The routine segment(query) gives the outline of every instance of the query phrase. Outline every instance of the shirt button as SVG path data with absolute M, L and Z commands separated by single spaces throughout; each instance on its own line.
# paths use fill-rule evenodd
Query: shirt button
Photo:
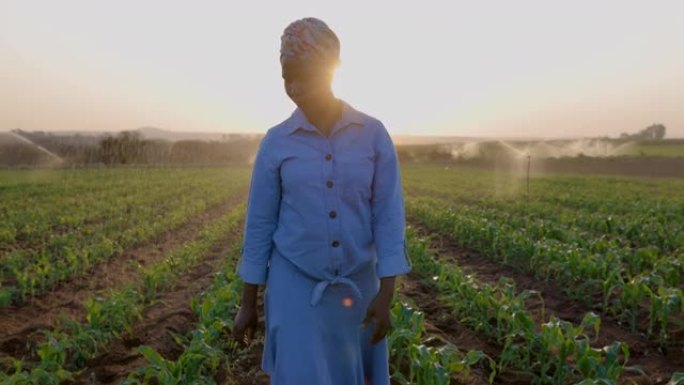
M 334 210 L 329 212 L 329 217 L 331 218 L 335 218 L 337 215 L 336 211 Z
M 332 188 L 333 186 L 333 182 L 332 180 L 328 180 L 326 183 L 326 185 L 328 188 Z
M 336 248 L 340 245 L 339 241 L 335 240 L 336 241 L 333 241 L 331 245 L 332 247 Z
M 332 155 L 330 154 L 328 154 L 325 156 L 325 160 L 330 161 L 332 159 Z

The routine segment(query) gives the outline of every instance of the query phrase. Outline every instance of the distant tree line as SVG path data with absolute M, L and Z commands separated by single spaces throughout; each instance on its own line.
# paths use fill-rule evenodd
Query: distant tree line
M 442 145 L 406 145 L 396 146 L 397 155 L 400 163 L 419 162 L 451 161 L 453 158 L 451 151 L 448 146 Z
M 115 136 L 107 136 L 100 141 L 97 149 L 96 160 L 107 165 L 132 164 L 165 164 L 188 165 L 222 165 L 236 163 L 249 163 L 256 151 L 261 138 L 238 138 L 224 141 L 183 140 L 172 142 L 158 139 L 154 140 L 144 139 L 136 132 L 124 131 Z
M 635 140 L 661 140 L 665 138 L 666 134 L 666 127 L 662 124 L 653 124 L 633 134 L 623 133 L 620 135 L 620 139 Z
M 257 150 L 261 138 L 233 136 L 226 140 L 216 141 L 190 140 L 170 141 L 158 139 L 146 139 L 137 131 L 123 131 L 115 135 L 94 136 L 80 135 L 57 135 L 41 132 L 28 132 L 14 129 L 15 133 L 22 136 L 60 158 L 62 166 L 75 166 L 102 165 L 106 166 L 129 165 L 223 165 L 250 162 Z M 46 165 L 48 158 L 54 165 L 54 159 L 46 153 L 27 143 L 12 143 L 4 146 L 0 144 L 0 164 L 12 166 L 23 165 L 31 166 Z

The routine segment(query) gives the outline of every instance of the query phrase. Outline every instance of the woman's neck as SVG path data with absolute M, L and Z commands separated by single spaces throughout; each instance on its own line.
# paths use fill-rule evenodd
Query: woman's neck
M 341 101 L 331 96 L 330 98 L 326 98 L 326 100 L 311 106 L 300 106 L 303 112 L 311 124 L 312 124 L 327 137 L 330 136 L 331 130 L 340 118 L 342 113 L 342 105 Z

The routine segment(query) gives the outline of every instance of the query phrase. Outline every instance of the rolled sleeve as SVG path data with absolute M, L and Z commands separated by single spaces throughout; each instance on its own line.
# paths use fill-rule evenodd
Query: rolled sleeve
M 281 188 L 279 170 L 271 158 L 269 148 L 272 144 L 272 137 L 268 132 L 261 142 L 256 155 L 251 178 L 244 229 L 243 250 L 237 272 L 244 282 L 254 284 L 265 284 L 268 271 L 268 264 L 273 245 L 273 235 L 277 227 L 280 204 Z
M 400 173 L 397 154 L 390 136 L 385 127 L 380 123 L 376 138 L 376 148 L 375 171 L 373 182 L 371 203 L 373 236 L 377 255 L 377 276 L 381 278 L 405 274 L 411 270 L 411 265 L 407 250 L 405 235 L 405 217 L 403 195 Z

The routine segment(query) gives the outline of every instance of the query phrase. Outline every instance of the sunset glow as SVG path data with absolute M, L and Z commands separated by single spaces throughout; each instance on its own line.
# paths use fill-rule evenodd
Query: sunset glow
M 668 137 L 684 137 L 684 51 L 680 47 L 684 30 L 682 2 L 581 2 L 555 3 L 533 1 L 486 3 L 423 3 L 407 6 L 387 1 L 379 3 L 343 2 L 324 4 L 310 1 L 274 2 L 269 4 L 214 2 L 196 4 L 163 1 L 102 3 L 84 1 L 30 2 L 7 0 L 0 5 L 0 102 L 4 107 L 0 115 L 0 132 L 17 128 L 32 130 L 124 130 L 147 126 L 183 131 L 262 132 L 286 118 L 294 107 L 283 91 L 278 59 L 279 37 L 289 21 L 306 16 L 321 17 L 338 35 L 342 43 L 342 63 L 334 85 L 338 95 L 356 107 L 382 119 L 393 134 L 524 137 L 560 137 L 594 135 L 614 135 L 635 131 L 657 121 L 668 125 Z

